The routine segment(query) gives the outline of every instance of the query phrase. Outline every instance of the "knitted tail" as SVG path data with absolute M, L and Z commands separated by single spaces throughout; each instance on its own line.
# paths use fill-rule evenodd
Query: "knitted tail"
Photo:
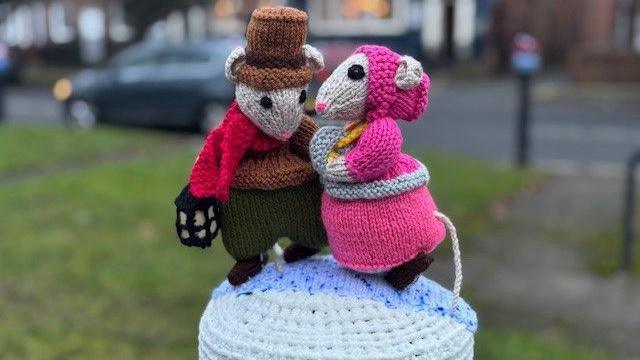
M 461 253 L 459 245 L 459 240 L 457 235 L 457 231 L 454 225 L 450 219 L 444 214 L 435 210 L 434 214 L 437 218 L 443 222 L 447 228 L 452 241 L 452 247 L 454 256 L 455 276 L 453 292 L 452 311 L 454 311 L 457 305 L 458 300 L 460 296 L 461 289 L 463 276 L 462 274 Z
M 284 252 L 281 246 L 276 242 L 273 246 L 272 249 L 274 251 L 275 255 L 275 264 L 276 268 L 279 272 L 283 272 L 284 262 Z

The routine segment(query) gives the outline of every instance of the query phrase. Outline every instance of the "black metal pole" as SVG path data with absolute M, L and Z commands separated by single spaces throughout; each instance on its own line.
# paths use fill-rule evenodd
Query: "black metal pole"
M 531 74 L 519 74 L 520 94 L 520 100 L 518 118 L 517 132 L 516 136 L 517 140 L 516 149 L 516 162 L 519 167 L 527 167 L 529 164 L 529 133 L 530 111 L 530 98 L 531 78 Z
M 0 83 L 0 123 L 2 123 L 5 119 L 5 101 L 6 103 L 5 94 L 5 80 L 1 78 Z
M 624 194 L 623 225 L 622 263 L 622 269 L 626 271 L 632 271 L 633 253 L 634 229 L 633 221 L 635 214 L 635 191 L 636 179 L 635 175 L 636 169 L 640 163 L 640 149 L 631 157 L 628 164 L 626 180 L 626 185 Z

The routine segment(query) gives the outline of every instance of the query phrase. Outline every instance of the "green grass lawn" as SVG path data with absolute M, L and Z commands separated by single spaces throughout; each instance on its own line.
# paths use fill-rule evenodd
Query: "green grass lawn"
M 604 275 L 609 275 L 621 269 L 622 237 L 622 230 L 619 228 L 592 237 L 588 242 L 589 246 L 588 248 L 590 265 L 595 272 Z M 640 234 L 637 234 L 640 230 L 640 227 L 636 226 L 636 237 L 633 241 L 632 248 L 632 271 L 637 275 L 640 271 Z
M 186 147 L 167 155 L 151 155 L 114 163 L 99 163 L 84 169 L 32 178 L 0 185 L 0 338 L 0 358 L 195 358 L 198 320 L 214 285 L 223 279 L 232 262 L 218 241 L 207 251 L 180 246 L 173 229 L 174 211 L 172 200 L 184 183 L 196 152 L 195 148 Z M 482 163 L 432 153 L 425 157 L 432 173 L 432 190 L 445 211 L 458 219 L 469 218 L 486 209 L 490 202 L 515 191 L 531 178 L 528 174 L 488 166 Z M 26 145 L 31 161 L 2 166 L 12 169 L 44 163 L 70 161 L 74 155 L 69 149 L 82 147 L 95 156 L 111 151 L 113 143 L 125 144 L 124 137 L 136 144 L 143 134 L 104 130 L 89 134 L 62 135 L 67 140 L 85 145 L 64 144 L 57 131 L 24 130 L 24 134 L 35 132 L 36 145 Z M 478 338 L 478 358 L 489 359 L 583 358 L 589 351 L 526 333 L 515 333 L 481 329 Z M 0 147 L 1 159 L 19 152 L 11 147 Z M 58 142 L 56 155 L 44 144 Z M 153 135 L 149 138 L 160 147 L 163 142 Z
M 569 360 L 610 360 L 615 359 L 611 355 L 574 345 L 564 340 L 548 336 L 536 335 L 530 333 L 510 330 L 509 331 L 489 329 L 486 329 L 479 332 L 476 338 L 477 343 L 475 355 L 476 359 L 499 359 L 540 360 L 556 359 Z
M 513 193 L 532 181 L 537 177 L 534 173 L 488 165 L 484 162 L 467 158 L 438 153 L 431 153 L 420 157 L 427 166 L 431 175 L 429 187 L 442 210 L 453 217 L 466 220 L 483 215 L 489 204 L 502 199 L 506 196 Z
M 102 155 L 113 154 L 124 151 L 142 150 L 151 146 L 157 146 L 160 142 L 175 141 L 175 138 L 149 131 L 112 129 L 104 128 L 99 131 L 89 132 L 58 127 L 29 127 L 9 125 L 10 126 L 0 126 L 0 177 L 26 170 L 34 170 L 74 162 L 88 161 Z

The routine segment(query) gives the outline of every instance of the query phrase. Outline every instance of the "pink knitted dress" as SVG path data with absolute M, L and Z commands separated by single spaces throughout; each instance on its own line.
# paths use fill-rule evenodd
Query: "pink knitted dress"
M 430 253 L 444 240 L 446 233 L 444 225 L 434 214 L 437 207 L 427 187 L 429 175 L 425 166 L 414 158 L 401 152 L 403 138 L 396 119 L 416 120 L 426 108 L 429 79 L 420 69 L 418 85 L 405 89 L 399 89 L 397 72 L 401 62 L 401 56 L 384 47 L 367 45 L 359 48 L 344 67 L 349 67 L 349 77 L 363 69 L 367 77 L 365 112 L 359 115 L 365 119 L 364 129 L 350 145 L 340 150 L 336 161 L 332 165 L 330 152 L 335 151 L 335 144 L 348 136 L 348 131 L 339 127 L 325 127 L 318 132 L 311 143 L 312 161 L 322 178 L 326 189 L 322 199 L 322 215 L 332 252 L 337 261 L 347 268 L 365 272 L 385 271 L 407 262 L 421 253 Z M 358 96 L 340 94 L 340 87 L 359 86 L 353 79 L 334 80 L 330 78 L 322 87 L 318 98 L 329 106 L 339 106 L 340 99 Z M 336 176 L 334 170 L 343 166 L 343 175 Z M 358 60 L 365 63 L 357 65 Z M 334 73 L 341 71 L 340 66 Z

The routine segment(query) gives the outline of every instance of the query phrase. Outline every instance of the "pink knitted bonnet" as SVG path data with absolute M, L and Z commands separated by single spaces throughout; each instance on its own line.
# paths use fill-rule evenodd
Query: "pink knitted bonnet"
M 406 121 L 413 121 L 420 117 L 427 108 L 428 100 L 428 92 L 430 81 L 429 76 L 423 73 L 419 85 L 413 88 L 405 90 L 398 88 L 395 83 L 395 76 L 401 59 L 400 55 L 385 47 L 377 45 L 364 45 L 357 48 L 354 53 L 360 53 L 365 54 L 368 60 L 369 72 L 369 83 L 366 120 L 370 121 L 386 116 L 396 119 L 402 119 Z

